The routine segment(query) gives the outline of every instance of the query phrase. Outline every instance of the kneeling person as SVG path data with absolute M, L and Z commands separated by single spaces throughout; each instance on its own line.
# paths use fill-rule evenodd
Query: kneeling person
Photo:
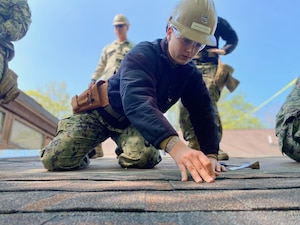
M 216 17 L 214 5 L 212 0 L 182 0 L 174 9 L 169 19 L 166 37 L 152 42 L 141 42 L 131 49 L 124 58 L 118 72 L 107 81 L 107 96 L 109 100 L 109 105 L 80 113 L 76 113 L 71 116 L 60 121 L 58 125 L 56 136 L 41 152 L 41 160 L 47 170 L 66 170 L 83 168 L 88 165 L 87 155 L 91 149 L 110 137 L 114 140 L 121 151 L 118 158 L 120 166 L 128 168 L 152 168 L 160 162 L 161 158 L 158 149 L 164 149 L 175 161 L 181 172 L 182 181 L 187 181 L 189 172 L 197 184 L 203 181 L 213 182 L 220 172 L 226 169 L 217 162 L 217 156 L 219 148 L 219 142 L 212 104 L 208 91 L 202 79 L 201 74 L 192 61 L 196 54 L 206 45 L 215 45 L 216 41 L 214 34 L 216 23 Z M 191 121 L 200 144 L 202 152 L 192 149 L 179 139 L 178 134 L 165 117 L 164 113 L 180 99 L 190 114 Z M 195 99 L 202 104 L 194 106 Z

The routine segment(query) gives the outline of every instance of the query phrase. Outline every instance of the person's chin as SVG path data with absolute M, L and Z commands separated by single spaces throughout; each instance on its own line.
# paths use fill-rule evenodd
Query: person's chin
M 184 65 L 185 65 L 191 60 L 182 59 L 180 60 L 178 60 L 177 64 Z

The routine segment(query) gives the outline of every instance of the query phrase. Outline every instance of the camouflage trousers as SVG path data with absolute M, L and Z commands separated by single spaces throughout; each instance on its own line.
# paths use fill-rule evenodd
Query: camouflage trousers
M 298 78 L 296 83 L 291 92 L 287 97 L 285 101 L 276 116 L 276 135 L 278 138 L 278 143 L 281 151 L 289 157 L 295 161 L 300 162 L 300 78 Z
M 214 81 L 214 79 L 217 69 L 217 65 L 216 65 L 212 63 L 202 63 L 197 65 L 197 68 L 201 71 L 203 78 L 204 81 L 211 97 L 215 113 L 215 118 L 218 128 L 218 132 L 219 140 L 221 140 L 223 132 L 223 130 L 221 120 L 217 106 L 217 102 L 219 101 L 220 97 L 220 91 L 217 87 Z M 179 121 L 180 127 L 182 131 L 184 139 L 189 142 L 189 147 L 193 148 L 194 149 L 200 150 L 200 147 L 196 136 L 192 125 L 189 118 L 189 114 L 187 110 L 182 104 L 180 101 L 179 106 L 179 110 L 180 112 L 179 117 Z M 197 104 L 196 101 L 195 104 Z
M 117 129 L 109 125 L 101 116 L 97 110 L 92 110 L 84 113 L 74 114 L 67 118 L 60 120 L 58 124 L 55 138 L 44 148 L 40 152 L 40 157 L 43 164 L 46 169 L 51 171 L 60 170 L 71 170 L 80 169 L 83 162 L 87 156 L 88 153 L 100 143 L 101 143 L 110 137 L 114 140 L 119 148 L 124 151 L 118 156 L 119 165 L 125 168 L 152 168 L 159 163 L 162 159 L 159 151 L 147 142 L 142 136 L 139 131 L 132 126 L 131 125 L 125 129 Z

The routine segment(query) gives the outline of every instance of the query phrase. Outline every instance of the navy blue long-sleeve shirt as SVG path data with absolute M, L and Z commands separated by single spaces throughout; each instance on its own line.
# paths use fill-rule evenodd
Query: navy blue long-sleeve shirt
M 185 65 L 176 65 L 170 59 L 167 52 L 167 39 L 158 39 L 153 42 L 142 42 L 138 44 L 126 54 L 117 73 L 108 80 L 108 95 L 110 104 L 113 109 L 120 114 L 125 116 L 128 122 L 138 129 L 145 139 L 156 148 L 159 148 L 160 143 L 167 138 L 171 136 L 178 135 L 176 131 L 164 116 L 164 113 L 181 98 L 183 104 L 190 113 L 190 118 L 199 141 L 202 151 L 206 154 L 217 154 L 219 147 L 219 142 L 217 134 L 217 129 L 214 118 L 214 113 L 209 94 L 202 78 L 201 74 L 192 61 Z

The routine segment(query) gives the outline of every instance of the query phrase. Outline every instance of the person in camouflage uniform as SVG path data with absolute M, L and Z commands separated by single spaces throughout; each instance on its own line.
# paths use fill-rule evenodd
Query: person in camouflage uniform
M 300 162 L 300 77 L 298 77 L 295 85 L 286 99 L 276 116 L 276 135 L 278 138 L 279 147 L 282 152 L 295 161 Z
M 209 91 L 212 100 L 215 113 L 216 122 L 218 126 L 218 131 L 219 139 L 221 140 L 223 131 L 222 126 L 221 120 L 217 106 L 217 102 L 219 101 L 222 89 L 225 85 L 230 91 L 233 91 L 237 85 L 238 81 L 231 76 L 233 72 L 233 68 L 227 65 L 221 64 L 227 68 L 221 67 L 219 69 L 223 68 L 229 72 L 226 75 L 224 69 L 222 72 L 226 77 L 223 82 L 218 85 L 216 80 L 219 63 L 219 55 L 226 55 L 232 52 L 236 47 L 238 43 L 238 38 L 236 33 L 229 23 L 224 19 L 222 17 L 218 17 L 218 21 L 216 30 L 215 35 L 217 42 L 217 46 L 208 46 L 204 49 L 195 57 L 194 61 L 197 67 L 201 72 L 205 83 Z M 189 118 L 189 113 L 183 106 L 179 101 L 179 123 L 185 140 L 189 142 L 189 147 L 200 150 L 200 147 Z M 219 150 L 218 160 L 228 160 L 229 158 L 228 154 L 221 150 Z M 226 42 L 223 48 L 219 48 L 219 41 L 220 37 Z M 227 81 L 229 85 L 226 85 Z
M 28 30 L 31 23 L 31 12 L 27 0 L 0 0 L 0 99 L 1 103 L 6 104 L 13 100 L 19 95 L 19 91 L 17 83 L 17 76 L 12 70 L 8 69 L 8 65 L 9 61 L 13 58 L 15 53 L 14 48 L 13 41 L 17 41 L 24 37 Z
M 112 76 L 117 71 L 120 66 L 121 62 L 125 55 L 134 45 L 134 43 L 128 40 L 127 35 L 128 30 L 130 25 L 128 20 L 125 16 L 121 14 L 117 14 L 113 20 L 114 31 L 116 35 L 117 39 L 103 48 L 99 62 L 95 71 L 92 76 L 91 80 L 90 85 L 95 83 L 99 79 L 106 80 Z M 103 152 L 102 145 L 100 144 L 90 153 L 90 157 L 93 158 L 101 157 L 104 155 Z
M 88 152 L 100 143 L 111 137 L 122 151 L 118 153 L 118 161 L 121 167 L 128 168 L 152 168 L 162 160 L 159 149 L 165 150 L 174 160 L 180 169 L 182 181 L 188 181 L 188 171 L 196 183 L 205 182 L 212 183 L 222 171 L 226 171 L 226 168 L 218 163 L 217 158 L 219 144 L 216 125 L 214 121 L 214 113 L 210 97 L 200 72 L 192 61 L 193 57 L 206 45 L 215 45 L 216 41 L 214 36 L 217 20 L 213 0 L 181 0 L 174 9 L 169 19 L 169 25 L 165 38 L 142 42 L 134 46 L 125 56 L 117 72 L 107 80 L 106 85 L 99 86 L 103 99 L 109 100 L 104 106 L 76 113 L 69 117 L 59 121 L 55 137 L 51 142 L 40 151 L 41 160 L 45 168 L 51 171 L 80 169 L 89 166 Z M 164 115 L 180 98 L 184 105 L 188 109 L 195 132 L 201 146 L 201 151 L 191 149 L 180 139 L 178 134 Z M 199 105 L 194 104 L 194 99 L 200 101 Z

